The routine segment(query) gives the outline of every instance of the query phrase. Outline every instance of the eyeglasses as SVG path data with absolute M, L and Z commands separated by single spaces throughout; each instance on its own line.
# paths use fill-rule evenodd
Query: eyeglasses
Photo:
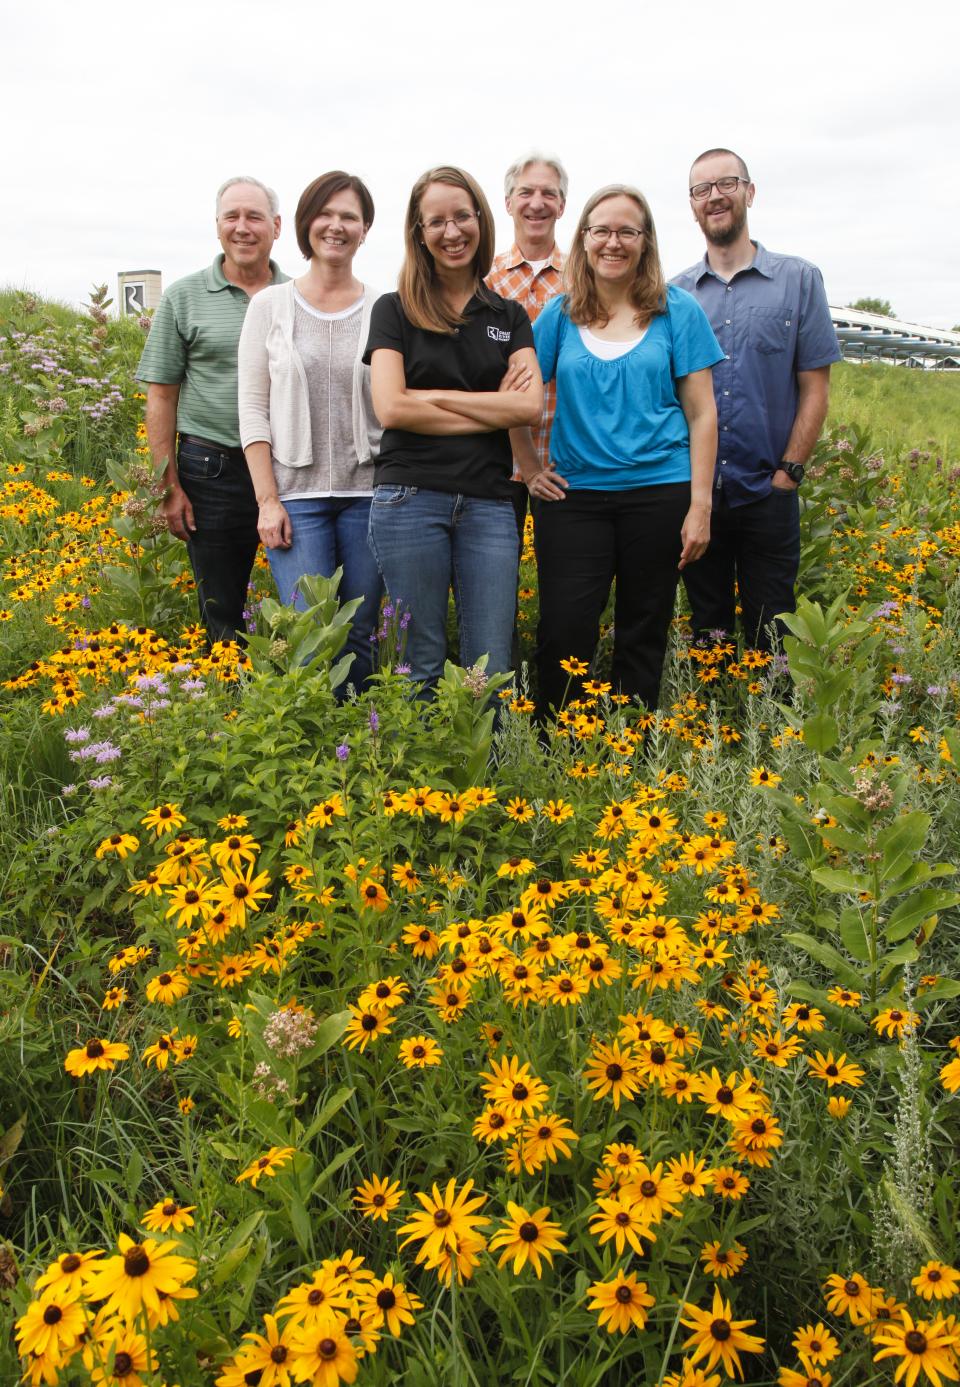
M 431 234 L 440 234 L 445 232 L 447 225 L 452 223 L 457 229 L 464 229 L 479 221 L 480 215 L 479 211 L 469 211 L 463 210 L 448 218 L 437 216 L 419 223 L 422 230 Z
M 721 193 L 734 193 L 740 183 L 749 184 L 749 178 L 738 176 L 725 176 L 711 182 L 701 182 L 690 187 L 689 191 L 690 197 L 696 200 L 703 200 L 707 198 L 714 187 Z
M 614 229 L 601 225 L 585 227 L 585 232 L 592 240 L 598 243 L 606 242 L 612 235 L 622 244 L 631 244 L 645 234 L 643 230 L 631 227 L 625 227 L 618 229 Z

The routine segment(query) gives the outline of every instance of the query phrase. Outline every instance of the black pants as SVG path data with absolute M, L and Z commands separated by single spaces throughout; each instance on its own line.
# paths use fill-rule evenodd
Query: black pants
M 251 572 L 259 542 L 257 527 L 258 509 L 252 481 L 242 451 L 186 435 L 180 439 L 178 449 L 178 470 L 181 485 L 192 503 L 196 529 L 188 540 L 188 553 L 197 586 L 201 618 L 210 641 L 241 639 L 245 636 L 244 612 Z
M 614 647 L 611 677 L 615 692 L 638 697 L 649 709 L 656 706 L 677 587 L 682 525 L 690 503 L 690 483 L 673 483 L 621 491 L 569 490 L 563 501 L 540 503 L 535 516 L 540 605 L 537 657 L 540 712 L 561 706 L 567 689 L 572 697 L 580 694 L 579 681 L 560 669 L 560 660 L 571 656 L 592 663 L 599 637 L 599 624 L 614 578 L 616 582 Z
M 714 490 L 710 547 L 701 559 L 684 570 L 683 577 L 692 612 L 692 622 L 695 639 L 712 639 L 712 632 L 735 633 L 735 581 L 739 593 L 743 637 L 747 646 L 769 651 L 772 632 L 782 635 L 782 624 L 773 621 L 779 613 L 795 611 L 794 589 L 800 561 L 799 497 L 797 490 L 773 489 L 764 499 L 730 508 L 721 489 Z

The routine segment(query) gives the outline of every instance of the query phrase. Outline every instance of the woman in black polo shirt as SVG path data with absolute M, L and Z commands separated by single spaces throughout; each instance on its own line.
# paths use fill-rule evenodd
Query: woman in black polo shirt
M 538 422 L 542 407 L 542 387 L 529 320 L 523 307 L 493 293 L 482 284 L 493 259 L 494 227 L 488 204 L 476 182 L 460 169 L 444 166 L 427 171 L 413 187 L 405 219 L 405 255 L 397 293 L 382 296 L 374 307 L 364 360 L 370 363 L 374 407 L 384 429 L 376 470 L 369 539 L 391 599 L 411 611 L 407 648 L 412 678 L 430 692 L 441 675 L 445 659 L 448 594 L 452 583 L 459 625 L 461 666 L 471 666 L 486 653 L 490 674 L 510 669 L 519 547 L 511 490 L 512 457 L 508 429 Z

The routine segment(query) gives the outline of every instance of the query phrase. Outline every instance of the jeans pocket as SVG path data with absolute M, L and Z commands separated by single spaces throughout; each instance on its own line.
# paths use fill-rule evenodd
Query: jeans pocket
M 412 487 L 381 484 L 375 487 L 372 502 L 373 507 L 398 506 L 410 497 L 417 494 L 418 488 Z
M 177 454 L 178 471 L 180 476 L 195 481 L 209 481 L 218 479 L 222 474 L 224 466 L 224 458 L 222 452 L 214 448 L 209 448 L 193 443 L 181 442 Z

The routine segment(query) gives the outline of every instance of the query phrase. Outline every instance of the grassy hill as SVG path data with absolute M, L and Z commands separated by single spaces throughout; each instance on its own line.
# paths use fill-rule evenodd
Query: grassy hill
M 960 462 L 960 372 L 927 372 L 877 363 L 862 365 L 844 362 L 832 369 L 829 424 L 852 423 L 869 430 L 875 446 L 892 453 L 915 448 L 926 449 L 943 458 L 945 462 Z

